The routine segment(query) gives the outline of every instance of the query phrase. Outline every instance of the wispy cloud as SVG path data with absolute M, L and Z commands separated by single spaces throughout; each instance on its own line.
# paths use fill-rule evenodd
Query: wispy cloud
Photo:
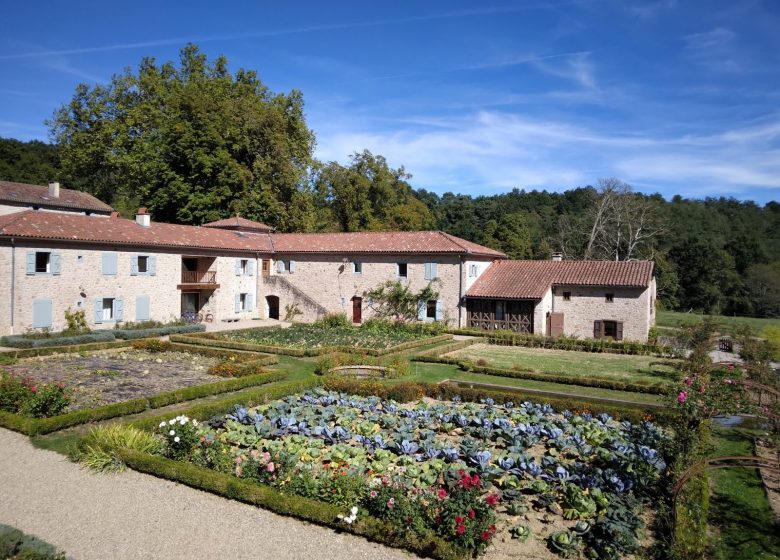
M 572 81 L 587 89 L 591 89 L 595 87 L 596 83 L 594 66 L 590 59 L 590 51 L 585 51 L 572 54 L 558 61 L 552 62 L 545 58 L 540 58 L 533 61 L 534 66 L 539 70 L 544 73 L 561 78 Z
M 729 72 L 741 71 L 744 67 L 737 61 L 736 44 L 737 34 L 733 31 L 723 27 L 718 27 L 709 31 L 691 34 L 684 36 L 684 49 L 683 54 L 692 61 L 711 70 Z
M 167 38 L 146 41 L 121 43 L 97 46 L 55 50 L 32 50 L 20 53 L 0 54 L 0 60 L 8 60 L 32 58 L 55 55 L 63 55 L 86 54 L 161 46 L 179 45 L 188 42 L 206 42 L 275 37 L 316 32 L 333 31 L 410 23 L 515 13 L 532 10 L 540 10 L 582 4 L 588 0 L 570 0 L 561 2 L 540 2 L 524 4 L 519 6 L 503 6 L 458 10 L 415 16 L 364 21 L 304 26 L 272 30 L 265 30 L 231 34 Z
M 380 131 L 350 129 L 349 122 L 342 120 L 330 127 L 320 125 L 318 156 L 323 159 L 344 161 L 349 153 L 367 148 L 386 157 L 392 165 L 402 165 L 414 175 L 413 185 L 441 192 L 448 190 L 481 194 L 516 187 L 563 189 L 591 183 L 600 176 L 616 176 L 651 191 L 750 194 L 751 190 L 777 191 L 780 172 L 780 149 L 777 144 L 780 133 L 780 117 L 701 135 L 666 136 L 614 133 L 552 120 L 538 120 L 502 112 L 481 112 L 462 117 L 439 119 L 434 127 L 409 126 Z

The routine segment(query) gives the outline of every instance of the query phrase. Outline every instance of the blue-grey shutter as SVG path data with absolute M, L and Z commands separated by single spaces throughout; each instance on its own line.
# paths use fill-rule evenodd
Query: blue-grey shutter
M 423 300 L 418 300 L 418 320 L 423 321 L 426 319 L 427 311 L 427 304 L 428 303 Z
M 241 311 L 241 305 L 240 294 L 236 293 L 238 294 L 235 294 L 235 312 L 238 313 Z
M 426 262 L 424 266 L 424 279 L 426 280 L 430 280 L 431 278 L 431 263 Z
M 133 254 L 132 256 L 131 254 L 130 267 L 130 274 L 134 276 L 139 274 L 138 273 L 138 260 L 139 256 L 135 254 Z
M 95 309 L 94 324 L 101 324 L 103 321 L 103 310 L 102 306 L 103 302 L 102 298 L 95 299 Z
M 430 280 L 435 280 L 438 276 L 438 263 L 434 262 L 433 262 L 431 263 L 430 264 Z
M 295 272 L 296 266 L 296 261 L 292 260 L 291 260 L 289 262 L 289 271 L 291 274 Z
M 249 293 L 248 292 L 246 299 L 247 310 L 253 310 L 254 308 L 253 294 Z
M 282 274 L 284 271 L 284 263 L 282 260 L 278 260 L 276 263 L 277 273 Z M 33 269 L 34 271 L 34 266 Z
M 32 324 L 33 328 L 50 328 L 52 325 L 52 299 L 35 299 L 33 302 L 33 322 Z
M 150 297 L 147 295 L 142 295 L 136 297 L 136 321 L 148 321 L 150 318 Z
M 34 275 L 36 271 L 36 252 L 32 251 L 28 251 L 26 255 L 26 274 L 30 275 Z
M 123 320 L 123 315 L 124 311 L 123 300 L 122 298 L 114 298 L 113 311 L 114 320 L 118 322 Z
M 151 254 L 148 258 L 147 264 L 147 268 L 148 274 L 153 276 L 156 275 L 156 256 Z
M 239 258 L 235 259 L 235 274 L 238 276 L 242 274 L 241 269 L 241 259 L 237 259 Z
M 437 300 L 436 303 L 436 308 L 435 315 L 436 321 L 440 321 L 444 318 L 443 303 L 441 300 Z
M 55 275 L 59 275 L 61 271 L 61 257 L 60 253 L 52 252 L 50 255 L 50 267 L 51 273 Z
M 102 257 L 102 275 L 117 275 L 117 253 L 113 252 L 103 252 Z

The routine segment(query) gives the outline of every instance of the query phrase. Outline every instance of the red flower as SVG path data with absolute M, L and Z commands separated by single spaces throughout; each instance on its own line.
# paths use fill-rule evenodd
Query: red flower
M 465 526 L 463 525 L 459 525 L 456 527 L 456 531 L 458 535 L 463 535 L 465 532 Z
M 456 516 L 455 521 L 457 525 L 461 525 L 464 524 L 465 519 L 461 516 Z
M 37 387 L 36 385 L 32 385 L 30 388 L 31 392 L 36 393 L 37 391 Z
M 493 524 L 489 527 L 489 531 L 493 534 L 495 534 L 497 530 L 495 524 Z
M 492 536 L 490 532 L 488 531 L 483 531 L 481 535 L 481 539 L 484 541 L 488 541 L 491 537 Z
M 498 503 L 498 496 L 494 494 L 489 494 L 486 498 L 487 505 L 494 506 Z
M 476 486 L 477 485 L 480 483 L 480 479 L 478 475 L 477 476 L 476 474 L 472 476 L 471 479 L 472 484 Z
M 446 498 L 447 494 L 445 490 L 444 489 L 440 489 L 438 492 L 438 496 L 441 500 L 442 499 Z
M 473 520 L 475 517 L 475 511 L 472 509 L 471 509 L 468 514 L 469 518 Z

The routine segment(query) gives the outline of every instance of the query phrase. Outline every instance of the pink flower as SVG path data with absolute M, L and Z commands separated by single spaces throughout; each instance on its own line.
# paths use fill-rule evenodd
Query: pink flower
M 394 498 L 390 498 L 387 503 L 387 507 L 391 509 L 394 507 L 395 502 Z
M 269 462 L 266 467 L 268 472 L 274 472 L 275 468 L 275 466 L 273 462 Z
M 376 498 L 378 494 L 377 491 L 373 490 L 370 493 L 370 498 Z
M 735 382 L 731 379 L 727 379 L 729 378 L 725 379 L 724 378 L 724 383 L 728 384 L 732 384 Z
M 455 523 L 458 525 L 463 525 L 465 520 L 464 517 L 460 516 L 456 516 L 455 519 Z
M 733 364 L 729 364 L 728 367 L 729 370 L 734 370 L 735 368 L 734 364 L 732 363 Z
M 457 534 L 459 535 L 463 535 L 465 532 L 465 526 L 463 525 L 457 525 L 456 530 Z
M 682 404 L 686 402 L 687 398 L 687 392 L 683 391 L 681 391 L 678 395 L 678 403 Z
M 445 499 L 447 495 L 446 491 L 443 489 L 439 489 L 438 493 L 438 497 L 441 499 Z
M 497 504 L 498 500 L 498 496 L 494 494 L 489 494 L 486 499 L 487 504 L 491 506 L 495 506 Z
M 690 377 L 686 377 L 684 382 L 687 386 L 691 386 L 693 381 L 692 380 Z
M 702 385 L 699 388 L 699 392 L 700 394 L 704 394 L 705 392 L 705 387 L 706 386 Z
M 32 385 L 30 388 L 31 392 L 36 393 L 37 391 L 37 387 L 36 385 Z

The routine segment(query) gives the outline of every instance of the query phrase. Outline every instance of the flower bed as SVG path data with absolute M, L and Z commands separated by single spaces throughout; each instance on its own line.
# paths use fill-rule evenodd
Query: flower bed
M 465 556 L 485 551 L 499 531 L 506 531 L 507 541 L 540 557 L 557 554 L 564 557 L 616 558 L 639 551 L 640 514 L 656 494 L 663 462 L 656 450 L 666 436 L 652 423 L 617 422 L 606 415 L 558 413 L 548 406 L 531 403 L 497 405 L 488 398 L 482 403 L 424 400 L 404 405 L 372 396 L 364 397 L 318 390 L 287 397 L 249 409 L 237 405 L 232 412 L 199 424 L 185 417 L 162 420 L 156 430 L 165 443 L 166 457 L 274 488 L 282 493 L 335 506 L 340 513 L 339 523 L 362 535 L 379 520 L 384 525 L 384 542 L 399 544 L 412 535 L 418 541 L 441 539 Z

